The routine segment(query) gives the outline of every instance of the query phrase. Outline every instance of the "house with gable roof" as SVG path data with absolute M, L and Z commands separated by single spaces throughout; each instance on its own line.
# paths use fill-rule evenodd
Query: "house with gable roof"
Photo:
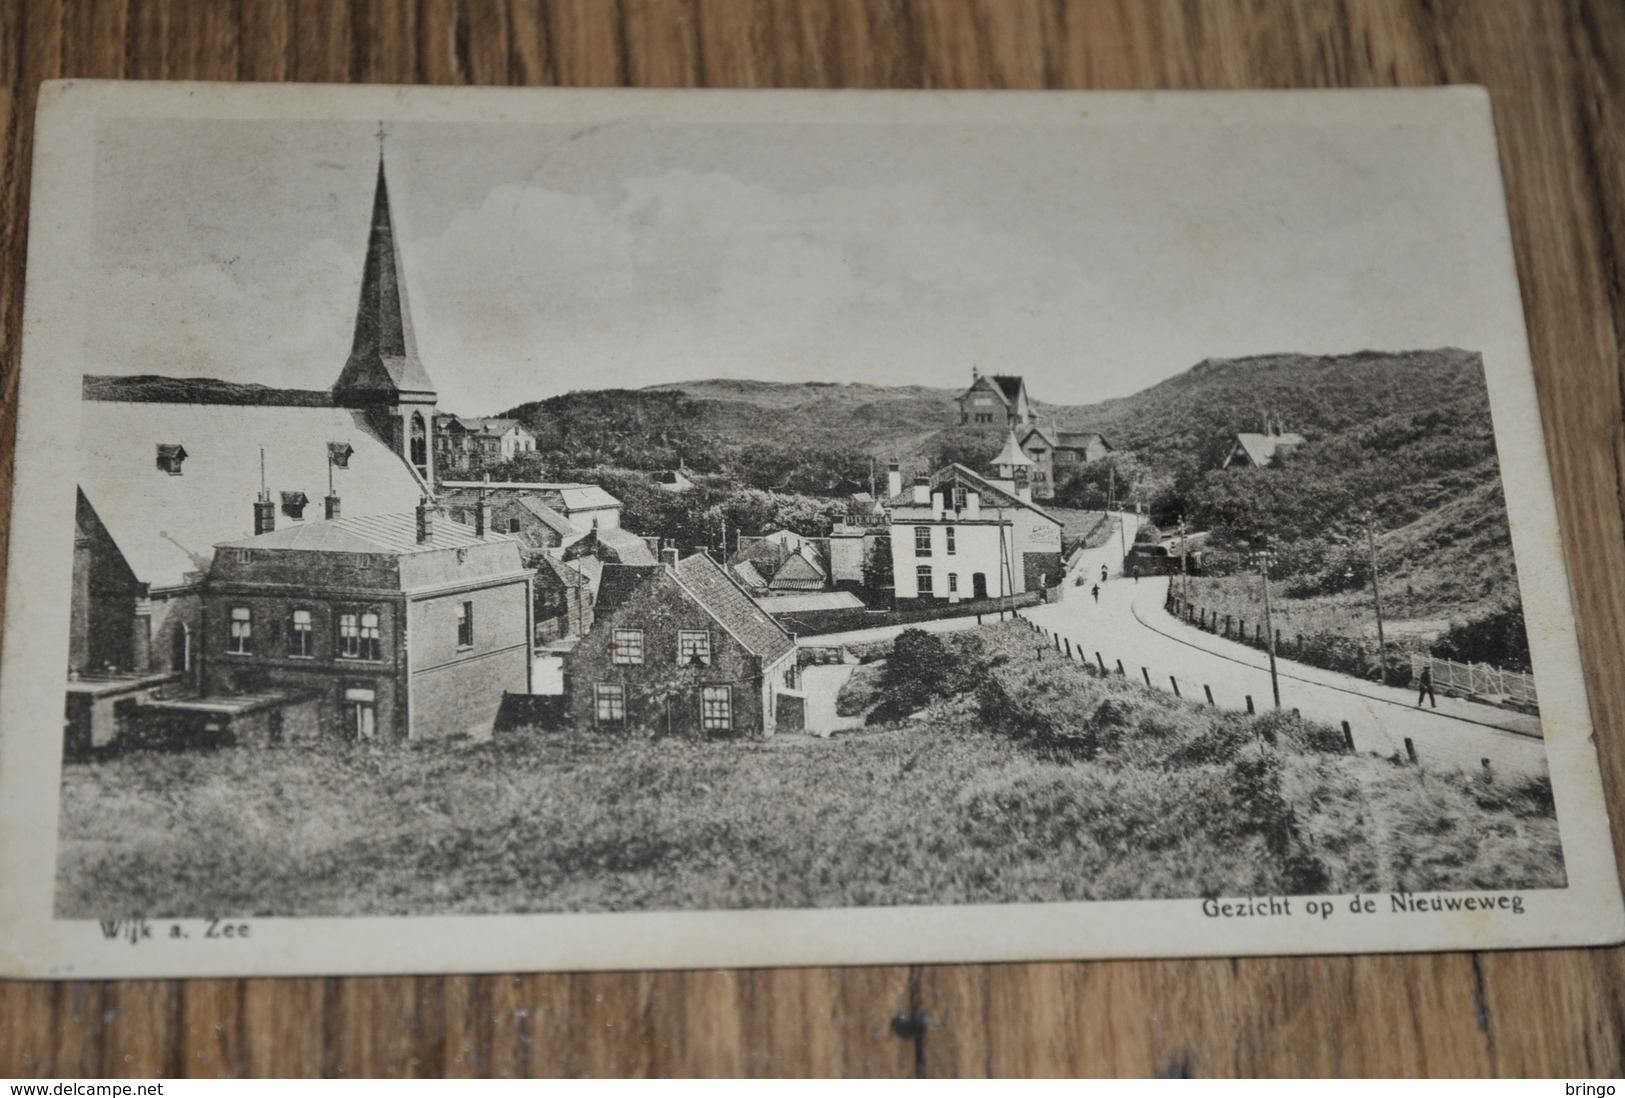
M 1016 432 L 1018 445 L 1032 462 L 1030 477 L 1034 499 L 1053 499 L 1058 478 L 1067 470 L 1105 458 L 1114 450 L 1101 434 L 1090 432 L 1069 432 L 1034 424 Z
M 1033 415 L 1024 380 L 1021 376 L 1007 375 L 983 375 L 973 366 L 971 386 L 956 401 L 959 412 L 961 426 L 980 427 L 1003 430 L 1027 426 L 1033 421 Z
M 700 737 L 769 736 L 782 727 L 801 727 L 804 700 L 798 689 L 795 639 L 757 604 L 724 569 L 703 552 L 679 559 L 676 550 L 663 550 L 661 563 L 652 566 L 604 565 L 592 627 L 565 660 L 569 718 L 575 727 L 653 735 L 680 735 Z
M 194 709 L 212 698 L 278 693 L 316 700 L 316 734 L 361 740 L 426 739 L 489 733 L 505 694 L 528 694 L 531 680 L 531 571 L 523 563 L 516 540 L 481 526 L 470 527 L 438 518 L 426 499 L 413 512 L 340 518 L 296 525 L 218 546 L 204 601 L 205 653 L 202 697 L 186 702 Z
M 905 492 L 899 468 L 889 472 L 887 507 L 895 599 L 900 606 L 936 605 L 1015 595 L 1055 585 L 1062 577 L 1062 521 L 1034 502 L 1029 474 L 1032 464 L 1017 444 L 1013 429 L 987 476 L 956 462 L 916 479 Z

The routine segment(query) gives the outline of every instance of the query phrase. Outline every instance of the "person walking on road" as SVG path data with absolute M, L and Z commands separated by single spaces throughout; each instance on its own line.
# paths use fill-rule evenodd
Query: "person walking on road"
M 1098 604 L 1100 590 L 1100 586 L 1097 584 L 1092 587 L 1092 594 L 1094 601 Z
M 1438 708 L 1434 693 L 1430 667 L 1425 666 L 1422 670 L 1419 680 L 1419 691 L 1417 707 L 1421 708 L 1424 697 L 1429 700 L 1433 708 Z
M 1103 585 L 1108 580 L 1109 572 L 1107 565 L 1103 564 L 1101 568 L 1101 577 L 1100 581 Z

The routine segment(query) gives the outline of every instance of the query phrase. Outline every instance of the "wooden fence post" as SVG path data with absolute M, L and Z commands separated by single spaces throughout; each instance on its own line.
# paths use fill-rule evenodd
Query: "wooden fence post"
M 1211 706 L 1216 706 L 1210 686 L 1205 683 L 1203 687 L 1207 702 Z
M 1249 715 L 1253 715 L 1255 713 L 1255 709 L 1253 699 L 1251 695 L 1245 695 L 1246 711 Z
M 1116 671 L 1121 676 L 1127 676 L 1120 658 L 1116 662 Z
M 1101 654 L 1097 651 L 1095 655 L 1101 672 L 1105 674 L 1108 670 Z
M 1142 666 L 1142 672 L 1145 682 L 1148 687 L 1152 685 L 1147 667 Z
M 1345 744 L 1349 753 L 1354 753 L 1355 749 L 1350 722 L 1344 719 L 1341 724 L 1344 735 Z
M 1182 697 L 1176 678 L 1170 674 L 1170 680 L 1174 694 L 1178 697 Z
M 1409 758 L 1412 763 L 1419 762 L 1418 754 L 1412 739 L 1408 737 L 1404 739 L 1404 744 Z

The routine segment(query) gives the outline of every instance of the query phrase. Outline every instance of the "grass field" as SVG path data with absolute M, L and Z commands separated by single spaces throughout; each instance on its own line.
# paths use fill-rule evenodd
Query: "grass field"
M 964 679 L 916 720 L 825 741 L 802 736 L 732 743 L 512 733 L 486 743 L 238 749 L 189 754 L 136 753 L 64 768 L 56 908 L 60 917 L 279 916 L 844 906 L 1169 897 L 1272 892 L 1558 887 L 1565 880 L 1547 784 L 1505 784 L 1335 753 L 1331 731 L 1274 715 L 1254 719 L 1192 706 L 1038 653 L 1024 628 L 1007 625 L 944 638 Z

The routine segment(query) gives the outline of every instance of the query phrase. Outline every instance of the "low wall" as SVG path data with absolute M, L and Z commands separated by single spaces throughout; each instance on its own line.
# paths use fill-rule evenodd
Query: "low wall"
M 874 611 L 861 608 L 848 608 L 771 615 L 785 628 L 799 637 L 814 636 L 986 614 L 1032 606 L 1045 601 L 1045 591 L 1034 590 L 1000 598 L 970 600 L 936 606 L 886 611 Z

